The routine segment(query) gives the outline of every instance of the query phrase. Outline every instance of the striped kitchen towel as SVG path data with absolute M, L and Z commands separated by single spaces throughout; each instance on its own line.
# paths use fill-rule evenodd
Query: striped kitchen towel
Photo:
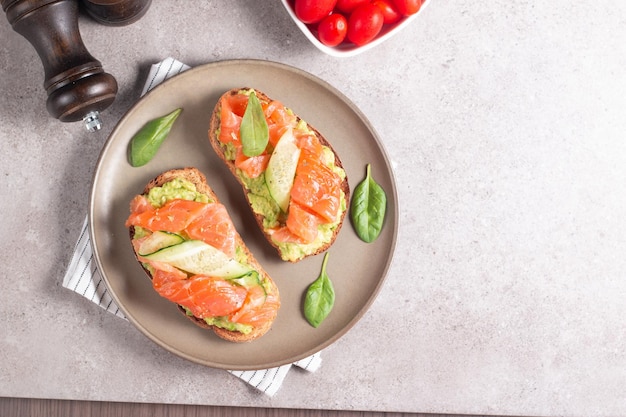
M 88 228 L 88 221 L 85 217 L 78 241 L 75 246 L 72 258 L 63 280 L 62 286 L 81 295 L 108 311 L 126 320 L 123 313 L 116 304 L 109 293 L 94 259 Z M 272 396 L 278 391 L 292 364 L 307 371 L 313 372 L 319 368 L 322 360 L 320 352 L 296 362 L 278 367 L 253 371 L 227 371 L 267 395 Z M 151 67 L 142 95 L 163 81 L 186 70 L 188 66 L 172 58 L 167 58 Z

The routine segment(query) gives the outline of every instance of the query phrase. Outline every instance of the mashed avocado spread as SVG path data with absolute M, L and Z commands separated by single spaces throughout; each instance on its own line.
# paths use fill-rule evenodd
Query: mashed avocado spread
M 249 334 L 253 330 L 253 326 L 247 324 L 237 323 L 232 322 L 228 320 L 228 317 L 224 316 L 220 316 L 216 317 L 210 317 L 202 319 L 207 323 L 207 325 L 219 327 L 231 331 L 237 331 L 244 334 Z M 185 309 L 187 316 L 194 316 L 188 309 L 183 307 Z
M 197 191 L 196 186 L 188 180 L 177 178 L 166 183 L 159 187 L 153 187 L 148 193 L 147 197 L 152 206 L 157 208 L 163 206 L 168 201 L 175 199 L 181 199 L 206 203 L 211 202 L 207 196 Z

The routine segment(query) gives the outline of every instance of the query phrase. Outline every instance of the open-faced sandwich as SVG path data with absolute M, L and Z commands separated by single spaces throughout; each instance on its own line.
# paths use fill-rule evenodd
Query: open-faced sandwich
M 212 329 L 220 338 L 236 342 L 246 342 L 260 337 L 270 329 L 280 306 L 279 292 L 274 282 L 246 247 L 227 212 L 207 183 L 203 174 L 193 167 L 164 172 L 146 185 L 142 193 L 134 197 L 129 205 L 131 213 L 126 222 L 136 257 L 152 281 L 153 287 L 158 294 L 176 304 L 184 315 L 201 327 Z
M 323 252 L 333 244 L 345 218 L 350 192 L 347 177 L 339 157 L 327 139 L 318 131 L 277 100 L 272 99 L 262 92 L 251 88 L 239 88 L 228 91 L 222 95 L 212 113 L 209 131 L 209 140 L 217 155 L 223 160 L 242 186 L 249 204 L 262 231 L 270 244 L 274 246 L 283 260 L 293 262 Z

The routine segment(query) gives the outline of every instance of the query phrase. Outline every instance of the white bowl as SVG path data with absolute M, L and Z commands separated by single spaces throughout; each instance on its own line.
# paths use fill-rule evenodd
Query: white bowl
M 358 46 L 347 41 L 337 46 L 333 47 L 327 46 L 321 43 L 309 26 L 299 20 L 289 0 L 280 0 L 290 16 L 297 26 L 308 39 L 321 51 L 329 55 L 337 57 L 347 57 L 359 54 L 375 47 L 396 34 L 412 22 L 424 9 L 432 0 L 426 0 L 422 5 L 418 12 L 402 19 L 398 22 L 392 25 L 384 25 L 381 31 L 374 40 L 362 46 Z

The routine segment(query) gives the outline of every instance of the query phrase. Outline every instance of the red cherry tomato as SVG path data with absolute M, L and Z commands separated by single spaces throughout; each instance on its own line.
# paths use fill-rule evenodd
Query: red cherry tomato
M 307 24 L 316 23 L 320 21 L 331 13 L 337 2 L 337 0 L 295 0 L 295 14 L 302 22 Z
M 397 10 L 403 15 L 406 16 L 414 14 L 418 12 L 422 4 L 422 0 L 393 0 Z
M 347 20 L 341 13 L 333 13 L 325 18 L 318 24 L 318 35 L 319 39 L 324 45 L 331 46 L 339 45 L 345 39 L 347 31 Z
M 378 34 L 382 28 L 384 20 L 383 13 L 379 7 L 371 3 L 366 3 L 357 7 L 351 14 L 348 19 L 347 39 L 359 46 L 363 45 L 373 40 Z
M 336 9 L 337 10 L 347 15 L 349 15 L 357 6 L 370 2 L 369 0 L 337 0 L 337 3 L 335 7 Z
M 372 3 L 380 7 L 383 13 L 384 19 L 384 24 L 392 24 L 397 22 L 403 17 L 397 10 L 395 5 L 392 0 L 373 0 Z

